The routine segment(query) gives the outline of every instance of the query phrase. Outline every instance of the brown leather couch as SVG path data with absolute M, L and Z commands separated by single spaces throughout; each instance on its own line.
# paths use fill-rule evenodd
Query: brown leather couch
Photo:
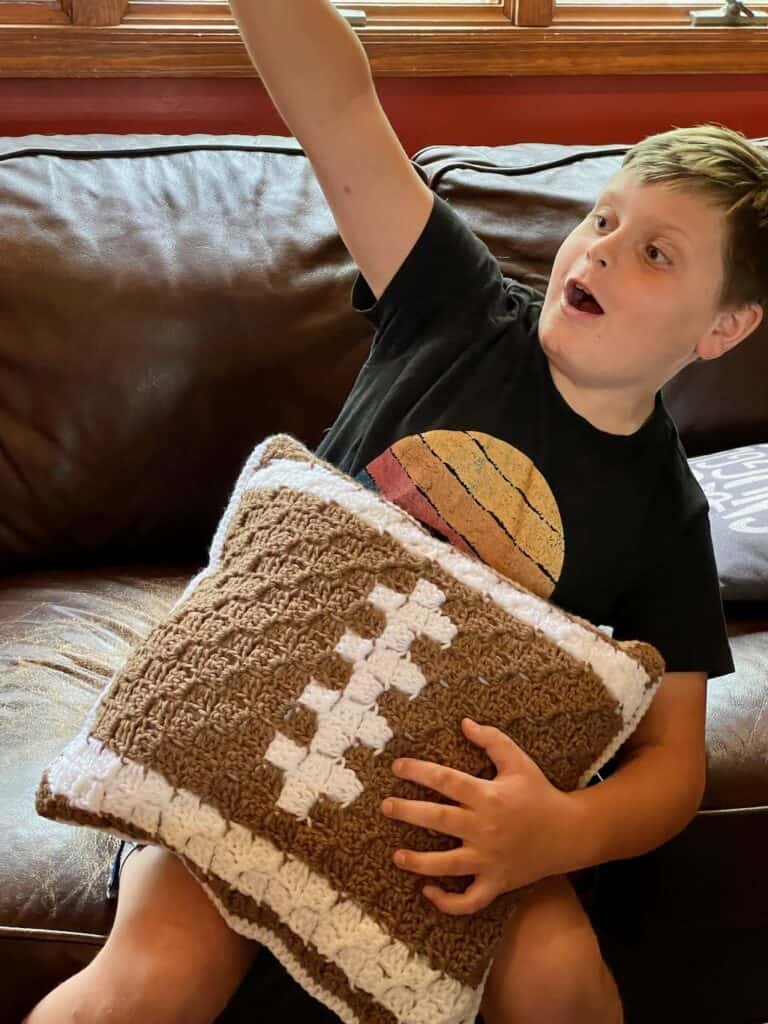
M 369 350 L 371 328 L 348 302 L 356 268 L 342 245 L 309 163 L 294 139 L 263 136 L 51 135 L 0 139 L 0 656 L 0 754 L 3 779 L 0 818 L 0 1019 L 15 1024 L 46 991 L 91 961 L 110 928 L 115 907 L 104 896 L 116 838 L 38 818 L 33 793 L 43 767 L 73 734 L 128 650 L 163 615 L 207 556 L 207 545 L 243 458 L 259 438 L 285 430 L 313 447 L 331 423 Z M 628 1024 L 764 1024 L 768 1015 L 768 601 L 726 605 L 737 672 L 710 684 L 708 716 L 709 782 L 702 809 L 684 832 L 656 852 L 603 868 L 596 911 L 604 948 L 625 996 Z M 505 273 L 544 290 L 556 249 L 618 166 L 627 147 L 519 144 L 506 147 L 431 146 L 413 157 L 432 187 L 456 207 L 497 256 Z M 723 359 L 690 367 L 664 390 L 690 456 L 768 440 L 768 326 Z M 336 1020 L 292 983 L 270 955 L 264 952 L 220 1020 Z

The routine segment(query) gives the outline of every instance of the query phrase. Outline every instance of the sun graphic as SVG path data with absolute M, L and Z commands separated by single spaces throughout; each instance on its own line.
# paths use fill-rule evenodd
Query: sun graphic
M 509 578 L 542 597 L 549 599 L 561 575 L 565 551 L 564 531 L 558 505 L 545 478 L 526 454 L 493 436 L 477 431 L 434 430 L 402 438 L 366 466 L 358 475 L 358 479 L 407 511 L 434 533 L 448 540 L 457 548 L 474 555 Z

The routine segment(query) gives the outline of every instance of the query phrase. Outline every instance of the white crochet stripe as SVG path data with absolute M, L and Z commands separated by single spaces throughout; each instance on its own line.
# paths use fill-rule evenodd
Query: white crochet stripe
M 273 844 L 236 823 L 228 823 L 215 808 L 204 803 L 188 790 L 173 788 L 160 773 L 119 757 L 98 739 L 73 740 L 48 769 L 48 783 L 53 796 L 66 798 L 70 805 L 96 816 L 111 815 L 150 834 L 238 891 L 267 906 L 303 941 L 340 967 L 352 986 L 363 990 L 404 1024 L 472 1024 L 478 1011 L 483 988 L 472 989 L 430 967 L 426 959 L 411 953 L 406 945 L 390 936 L 376 921 L 330 886 L 328 881 L 302 861 L 277 849 Z M 267 945 L 311 994 L 331 1007 L 348 1024 L 363 1024 L 344 1002 L 336 1000 L 305 971 L 272 931 L 231 915 L 209 888 L 205 889 L 225 918 L 239 931 Z M 114 834 L 117 830 L 108 825 L 104 830 Z
M 368 1024 L 353 1012 L 344 1001 L 321 988 L 280 938 L 274 933 L 232 913 L 222 906 L 216 895 L 203 881 L 199 883 L 220 911 L 230 927 L 267 947 L 286 967 L 294 979 L 304 987 L 309 993 L 329 1007 L 347 1024 Z M 443 1018 L 436 1016 L 431 1007 L 422 1005 L 409 1020 L 416 1024 L 442 1024 Z M 472 1022 L 479 1011 L 483 991 L 492 966 L 491 960 L 477 990 L 470 1017 L 462 1018 Z
M 223 907 L 215 894 L 206 884 L 201 882 L 202 887 L 232 929 L 260 943 L 270 950 L 289 972 L 295 981 L 301 985 L 307 992 L 337 1014 L 345 1024 L 365 1024 L 342 999 L 321 988 L 283 941 L 274 933 L 263 927 L 231 913 Z

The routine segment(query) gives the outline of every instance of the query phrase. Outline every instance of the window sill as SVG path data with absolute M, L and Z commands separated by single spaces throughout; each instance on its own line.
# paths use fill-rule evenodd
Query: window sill
M 428 26 L 375 26 L 357 29 L 376 77 L 559 75 L 751 74 L 768 72 L 768 31 L 764 28 L 702 28 L 683 23 L 645 25 L 557 23 L 550 27 L 522 28 L 491 19 L 475 24 Z M 152 22 L 128 15 L 120 25 L 91 27 L 57 23 L 0 25 L 0 77 L 247 77 L 256 75 L 237 29 L 228 18 Z

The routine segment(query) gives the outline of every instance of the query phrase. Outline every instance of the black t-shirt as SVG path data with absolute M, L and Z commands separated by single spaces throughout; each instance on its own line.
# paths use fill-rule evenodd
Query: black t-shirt
M 377 303 L 362 274 L 355 281 L 351 302 L 376 328 L 370 353 L 336 421 L 315 453 L 407 510 L 430 530 L 561 608 L 612 630 L 614 638 L 643 640 L 657 646 L 669 671 L 705 671 L 712 678 L 733 672 L 709 525 L 707 500 L 690 469 L 677 430 L 658 391 L 653 414 L 629 436 L 606 433 L 572 410 L 555 386 L 537 333 L 542 295 L 503 276 L 495 257 L 449 205 L 436 194 L 432 214 L 420 237 Z

